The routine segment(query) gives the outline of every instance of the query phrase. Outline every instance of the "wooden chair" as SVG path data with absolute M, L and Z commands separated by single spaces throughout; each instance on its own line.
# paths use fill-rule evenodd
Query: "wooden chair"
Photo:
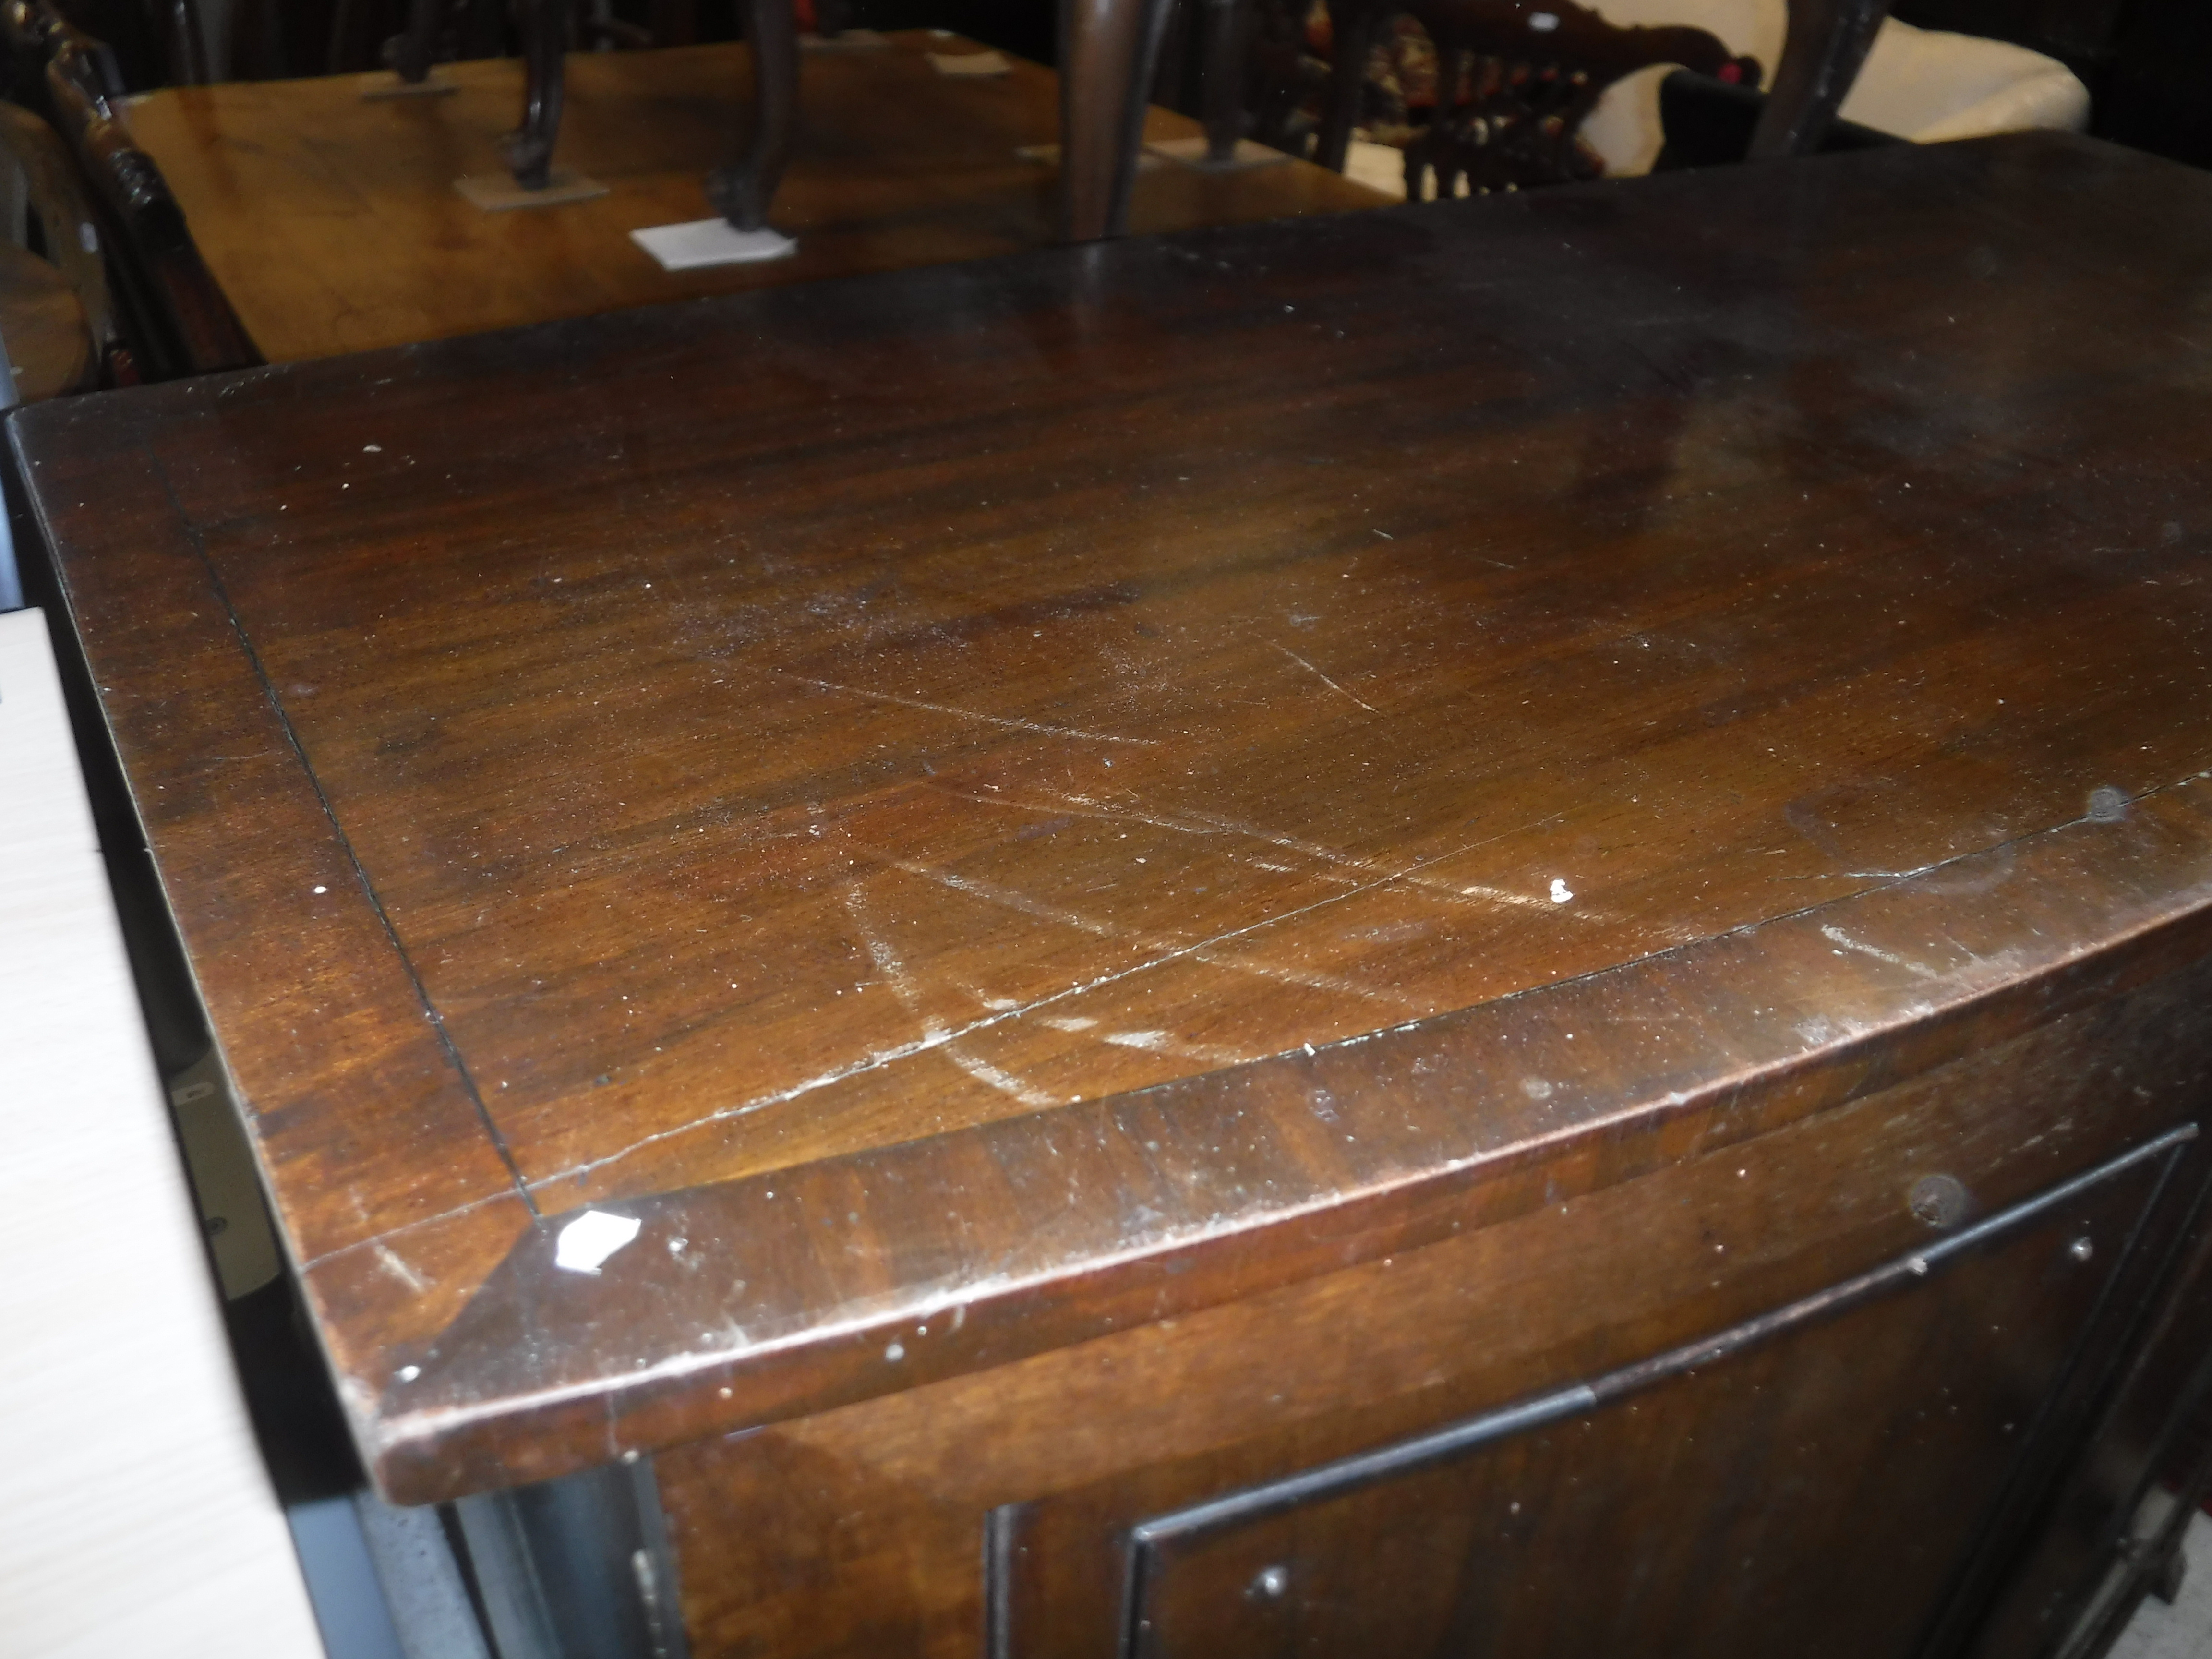
M 97 217 L 62 139 L 42 119 L 15 105 L 0 102 L 0 335 L 15 373 L 14 392 L 26 402 L 102 385 L 126 384 L 137 378 L 136 364 L 118 328 L 100 246 Z
M 107 46 L 125 83 L 135 91 L 171 85 L 201 84 L 224 78 L 213 63 L 200 9 L 204 0 L 63 0 L 62 15 L 73 27 Z M 295 4 L 297 0 L 266 0 L 269 4 Z
M 82 306 L 59 272 L 44 259 L 13 244 L 0 244 L 0 349 L 3 349 L 8 373 L 0 397 L 9 402 L 33 402 L 94 388 L 100 363 L 92 347 Z
M 1770 101 L 1759 92 L 1679 69 L 1664 78 L 1659 85 L 1657 118 L 1663 142 L 1650 170 L 1656 172 L 1735 164 L 1746 159 L 1751 138 Z M 1896 146 L 1909 141 L 1839 118 L 1831 121 L 1818 147 L 1823 152 Z
M 1418 20 L 1437 54 L 1438 104 L 1429 129 L 1407 149 L 1407 195 L 1419 200 L 1433 177 L 1439 194 L 1593 177 L 1595 164 L 1576 142 L 1577 131 L 1608 86 L 1644 66 L 1672 63 L 1726 83 L 1756 88 L 1763 66 L 1735 55 L 1712 33 L 1695 27 L 1620 27 L 1571 0 L 1328 0 L 1333 38 L 1330 73 L 1314 160 L 1341 171 L 1358 113 L 1370 54 L 1381 28 L 1401 14 Z M 1818 149 L 1887 12 L 1889 0 L 1790 0 L 1788 38 L 1749 154 L 1758 159 Z M 1267 27 L 1269 0 L 1211 0 L 1206 82 L 1210 161 L 1225 165 L 1245 122 L 1246 64 L 1255 34 L 1265 47 L 1281 29 Z
M 44 117 L 69 148 L 91 209 L 88 252 L 101 252 L 114 316 L 139 374 L 148 379 L 165 379 L 260 362 L 260 358 L 191 240 L 184 215 L 153 161 L 133 143 L 113 108 L 124 88 L 112 57 L 101 44 L 70 26 L 46 0 L 0 0 L 0 48 L 6 52 L 15 100 Z
M 1571 0 L 1330 0 L 1333 78 L 1316 156 L 1321 164 L 1342 170 L 1373 41 L 1381 26 L 1401 13 L 1413 15 L 1430 38 L 1437 58 L 1437 105 L 1430 131 L 1407 154 L 1408 195 L 1419 199 L 1421 173 L 1434 171 L 1445 195 L 1459 177 L 1481 187 L 1565 181 L 1595 173 L 1581 164 L 1573 135 L 1607 86 L 1650 64 L 1674 63 L 1722 78 L 1758 82 L 1761 67 L 1751 59 L 1734 58 L 1717 36 L 1692 27 L 1620 28 Z
M 1751 142 L 1747 158 L 1756 160 L 1808 154 L 1818 149 L 1859 70 L 1889 9 L 1890 0 L 1790 0 L 1788 35 L 1768 100 Z

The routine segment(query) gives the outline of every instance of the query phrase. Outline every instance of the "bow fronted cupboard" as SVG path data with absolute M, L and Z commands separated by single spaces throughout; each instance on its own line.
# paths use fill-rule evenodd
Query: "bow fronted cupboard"
M 517 1567 L 555 1650 L 586 1613 L 638 1650 L 714 1655 L 2033 1654 L 2085 1650 L 2159 1568 L 2190 1473 L 2171 1454 L 2203 1382 L 2212 868 L 2210 182 L 2087 140 L 2045 136 L 1877 152 L 1077 249 L 775 292 L 46 405 L 15 419 L 14 447 L 81 659 L 80 711 L 115 757 L 111 836 L 142 840 L 369 1477 L 397 1504 L 453 1504 L 481 1575 Z

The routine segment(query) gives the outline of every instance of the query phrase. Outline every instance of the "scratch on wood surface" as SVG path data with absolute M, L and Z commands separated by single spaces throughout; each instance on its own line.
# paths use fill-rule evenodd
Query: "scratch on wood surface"
M 1383 884 L 1400 881 L 1459 905 L 1470 897 L 1499 907 L 1549 912 L 1557 910 L 1547 895 L 1521 892 L 1488 884 L 1455 884 L 1419 872 L 1429 866 L 1444 861 L 1506 837 L 1540 828 L 1565 815 L 1557 813 L 1468 843 L 1447 854 L 1423 860 L 1391 877 Z M 1365 857 L 1224 817 L 1194 811 L 1190 816 L 1219 829 L 1257 839 L 1304 857 L 1372 876 L 1382 873 L 1385 867 Z M 1577 913 L 1583 921 L 1613 920 L 1608 912 L 1584 906 Z
M 855 843 L 899 871 L 997 905 L 1148 950 L 1182 950 L 1211 965 L 1303 988 L 1340 994 L 1408 1009 L 1425 1010 L 1431 1006 L 1427 1000 L 1373 989 L 1341 976 L 1221 954 L 1205 943 L 1192 944 L 1188 935 L 1149 933 L 1115 926 L 1074 910 L 1042 902 L 1001 885 L 884 854 Z
M 943 791 L 987 805 L 1012 807 L 1031 811 L 1074 811 L 1109 821 L 1137 822 L 1194 835 L 1231 834 L 1255 839 L 1316 860 L 1372 876 L 1384 868 L 1370 860 L 1192 808 L 1173 817 L 1098 800 L 1093 796 L 1042 788 L 1039 792 L 1056 805 L 1051 809 L 1000 798 L 966 795 L 956 791 Z M 1472 897 L 1498 907 L 1550 912 L 1554 908 L 1547 895 L 1524 893 L 1486 884 L 1455 884 L 1431 877 L 1409 873 L 1398 878 L 1456 903 Z M 1358 884 L 1356 878 L 1344 878 L 1326 871 L 1305 871 L 1231 853 L 1227 856 L 1273 873 L 1300 873 L 1313 878 Z M 1457 856 L 1508 836 L 1538 829 L 1565 816 L 1558 812 L 1462 846 L 1447 856 Z M 1612 921 L 1611 913 L 1586 907 L 1580 912 L 1583 920 Z
M 793 683 L 855 696 L 1036 733 L 1135 746 L 1158 746 L 1158 739 L 1102 733 L 947 706 L 881 691 L 838 684 L 778 671 L 775 677 Z
M 1067 908 L 1040 901 L 1002 885 L 910 860 L 862 846 L 861 849 L 886 866 L 1006 908 L 1071 927 L 1102 938 L 1140 942 L 1139 935 Z
M 374 1244 L 373 1249 L 380 1267 L 418 1295 L 426 1293 L 434 1286 L 434 1280 L 427 1278 L 412 1267 L 380 1239 Z
M 1452 849 L 1369 882 L 1173 950 L 1127 967 L 1086 980 L 1006 1011 L 988 1014 L 936 1037 L 927 1036 L 872 1053 L 784 1088 L 741 1102 L 636 1139 L 601 1156 L 573 1165 L 530 1183 L 534 1188 L 552 1185 L 615 1164 L 650 1146 L 724 1122 L 750 1115 L 935 1048 L 941 1043 L 1088 994 L 1259 931 L 1386 886 L 1431 865 L 1458 855 L 1480 842 Z
M 958 1045 L 957 1035 L 925 1011 L 904 963 L 870 919 L 860 882 L 849 883 L 844 893 L 845 908 L 877 967 L 896 997 L 921 1025 L 925 1038 L 943 1048 L 946 1057 L 977 1080 L 1031 1107 L 1060 1104 L 1060 1097 L 1030 1085 L 1014 1075 L 976 1056 L 965 1053 Z
M 1380 710 L 1348 690 L 1300 654 L 1277 641 L 1269 641 L 1273 647 L 1319 678 L 1332 690 L 1371 713 L 1381 714 Z
M 1044 789 L 1041 791 L 1052 804 L 1043 805 L 1006 795 L 981 795 L 955 789 L 934 780 L 921 785 L 932 792 L 981 805 L 1040 817 L 1075 816 L 1110 823 L 1139 823 L 1195 836 L 1212 836 L 1223 833 L 1216 827 L 1157 815 L 1135 808 L 1124 808 L 1099 802 L 1093 798 Z
M 1220 1065 L 1243 1064 L 1259 1056 L 1247 1051 L 1180 1040 L 1158 1029 L 1107 1033 L 1099 1040 L 1111 1045 L 1197 1059 Z
M 302 1271 L 313 1269 L 362 1249 L 374 1251 L 386 1241 L 402 1237 L 417 1231 L 445 1224 L 464 1215 L 503 1202 L 521 1202 L 513 1185 L 502 1184 L 497 1190 L 456 1206 L 382 1229 L 368 1237 L 307 1258 L 301 1263 Z M 348 1191 L 357 1223 L 365 1227 L 372 1224 L 356 1194 Z
M 1890 951 L 1854 938 L 1838 927 L 1825 924 L 1820 930 L 1822 935 L 1838 945 L 1903 969 L 1923 979 L 1936 980 L 1944 977 L 1936 971 Z
M 1053 1106 L 1063 1103 L 1060 1097 L 1027 1085 L 1018 1077 L 964 1050 L 948 1036 L 942 1047 L 946 1057 L 975 1079 L 1026 1104 L 1036 1107 Z
M 847 1078 L 887 1066 L 932 1047 L 926 1040 L 875 1054 L 769 1095 L 756 1097 L 644 1137 L 610 1152 L 530 1182 L 533 1188 L 547 1187 L 611 1165 L 657 1144 L 796 1098 Z M 302 1270 L 311 1270 L 419 1231 L 448 1224 L 458 1218 L 496 1205 L 520 1201 L 512 1188 L 502 1185 L 498 1190 L 434 1213 L 419 1216 L 303 1261 Z M 957 1036 L 1010 1019 L 1022 1018 L 1171 963 L 1202 946 L 1191 946 L 1069 987 L 1003 1012 L 990 1013 L 949 1034 Z M 1201 945 L 1218 945 L 1251 932 L 1413 878 L 1420 870 L 1463 854 L 1500 835 L 1462 844 L 1344 892 L 1328 895 L 1297 909 L 1213 936 Z M 1861 901 L 1864 894 L 1850 894 L 1818 902 L 1801 910 L 1719 931 L 1694 942 L 1753 935 L 1778 922 L 1794 921 Z M 1577 1119 L 1545 1134 L 1544 1142 L 1600 1133 L 1614 1121 L 1627 1121 L 1654 1103 L 1647 1102 L 1584 1120 Z M 1679 946 L 1632 957 L 1579 979 L 1604 980 L 1676 954 Z M 2015 844 L 2009 842 L 1970 850 L 1907 874 L 1923 874 L 1968 863 Z M 2175 897 L 2179 915 L 2212 895 L 2212 882 L 2191 884 Z M 995 1284 L 963 1279 L 955 1299 L 964 1303 L 990 1294 Z M 1881 1027 L 1881 1020 L 1838 1022 L 1836 1031 L 1820 1036 L 1849 1036 Z M 1040 1022 L 1065 1029 L 1091 1029 L 1097 1022 L 1078 1017 L 1045 1017 Z M 2069 823 L 2017 838 L 2030 844 L 2075 826 Z M 1671 1104 L 1690 1097 L 1686 1091 L 1676 1089 L 1656 1103 Z M 356 1194 L 349 1192 L 358 1221 L 368 1222 Z M 1554 816 L 1500 833 L 1510 836 L 1551 821 Z M 1902 1013 L 1922 1018 L 1931 1005 L 1917 1004 Z M 2009 949 L 1988 961 L 2014 963 L 2014 951 Z M 2184 778 L 2183 784 L 2212 778 L 2209 770 Z M 1856 950 L 1869 948 L 1845 934 L 1841 943 Z M 1556 984 L 1530 988 L 1527 995 L 1557 989 Z M 1333 1206 L 1340 1198 L 1333 1193 L 1316 1203 Z M 1475 1159 L 1454 1159 L 1449 1167 L 1458 1169 Z M 1279 1212 L 1277 1219 L 1297 1213 L 1294 1206 Z M 596 1379 L 584 1387 L 600 1388 L 604 1381 Z M 1651 1016 L 1620 1016 L 1625 1019 L 1649 1019 Z M 1950 982 L 1952 975 L 1929 975 Z M 1365 1042 L 1376 1032 L 1351 1041 Z M 351 1380 L 340 1377 L 342 1389 Z

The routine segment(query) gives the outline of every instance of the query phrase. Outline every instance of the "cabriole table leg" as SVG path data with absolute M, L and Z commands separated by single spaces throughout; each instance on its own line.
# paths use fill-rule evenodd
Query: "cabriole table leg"
M 529 0 L 524 20 L 526 74 L 523 113 L 520 126 L 503 140 L 503 155 L 517 184 L 526 190 L 545 188 L 562 112 L 565 43 L 568 0 Z

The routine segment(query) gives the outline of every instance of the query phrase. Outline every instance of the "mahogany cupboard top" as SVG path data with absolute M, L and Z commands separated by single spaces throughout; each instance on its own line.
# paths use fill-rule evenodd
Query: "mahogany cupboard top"
M 913 1384 L 1414 1245 L 1468 1219 L 1684 1150 L 1632 1127 L 1741 1134 L 1923 1066 L 1947 1042 L 2206 951 L 2212 880 L 2212 178 L 2080 139 L 2050 136 L 1883 152 L 1073 250 L 774 292 L 36 407 L 12 430 L 116 746 L 362 1446 L 387 1492 L 427 1499 Z M 562 1230 L 586 1207 L 643 1224 L 593 1274 L 556 1265 Z

